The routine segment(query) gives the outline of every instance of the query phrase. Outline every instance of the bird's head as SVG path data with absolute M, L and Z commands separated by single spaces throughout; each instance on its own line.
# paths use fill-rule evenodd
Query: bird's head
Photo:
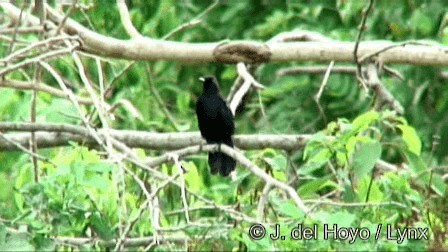
M 218 94 L 219 92 L 218 82 L 214 76 L 208 76 L 204 77 L 200 77 L 199 79 L 203 84 L 203 92 L 206 94 Z

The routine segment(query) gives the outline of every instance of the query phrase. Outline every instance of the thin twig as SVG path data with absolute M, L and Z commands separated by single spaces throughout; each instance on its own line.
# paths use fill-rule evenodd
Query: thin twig
M 38 94 L 37 89 L 33 89 L 32 94 L 30 114 L 31 123 L 34 124 L 36 121 L 36 116 L 37 96 Z M 35 9 L 39 12 L 40 22 L 40 26 L 44 27 L 46 19 L 46 13 L 43 0 L 35 1 Z M 32 160 L 34 171 L 34 178 L 36 183 L 40 182 L 39 181 L 39 168 L 36 156 L 32 156 Z M 33 85 L 39 85 L 41 79 L 42 69 L 40 65 L 37 65 L 35 70 L 34 77 Z M 35 132 L 31 132 L 31 142 L 30 144 L 31 152 L 38 153 L 38 148 L 37 143 L 35 137 Z M 43 31 L 40 35 L 41 40 L 43 36 Z
M 166 40 L 170 38 L 176 34 L 186 29 L 197 25 L 201 23 L 204 16 L 205 16 L 210 12 L 216 7 L 218 6 L 220 1 L 216 0 L 202 12 L 188 22 L 180 25 L 162 37 L 162 40 Z
M 114 85 L 115 82 L 131 68 L 136 62 L 137 61 L 132 61 L 122 69 L 118 74 L 114 76 L 112 80 L 111 80 L 109 85 L 110 87 Z
M 103 146 L 104 145 L 102 140 L 91 126 L 86 118 L 84 113 L 79 104 L 76 97 L 71 90 L 67 88 L 67 87 L 60 76 L 58 74 L 50 65 L 44 62 L 40 62 L 40 66 L 41 65 L 54 77 L 56 81 L 60 86 L 61 89 L 67 94 L 69 98 L 72 102 L 88 130 L 91 135 L 99 145 Z
M 16 80 L 1 80 L 0 78 L 0 87 L 13 88 L 13 89 L 22 90 L 35 90 L 53 95 L 57 97 L 59 97 L 67 99 L 68 95 L 63 91 L 50 86 L 44 83 L 40 83 L 34 86 L 32 82 L 27 82 Z M 76 96 L 76 97 L 80 104 L 87 105 L 92 104 L 92 101 L 88 98 Z
M 303 200 L 303 202 L 307 203 L 327 205 L 343 207 L 371 207 L 392 206 L 396 206 L 402 208 L 407 208 L 409 207 L 401 203 L 392 201 L 390 202 L 377 202 L 379 203 L 373 202 L 337 202 L 326 200 Z
M 258 203 L 257 210 L 257 217 L 260 222 L 263 220 L 265 206 L 268 201 L 269 197 L 269 193 L 271 190 L 273 185 L 269 183 L 266 183 L 264 187 L 263 191 Z
M 27 1 L 24 1 L 20 10 L 20 12 L 17 23 L 15 25 L 14 31 L 12 36 L 12 40 L 11 41 L 8 49 L 8 53 L 6 54 L 10 54 L 14 49 L 14 42 L 15 44 L 18 28 L 20 26 L 22 19 L 24 8 L 26 7 Z
M 149 88 L 156 102 L 162 110 L 162 111 L 165 115 L 172 126 L 176 131 L 179 131 L 179 127 L 177 121 L 176 123 L 176 119 L 172 116 L 170 112 L 167 108 L 157 89 L 156 89 L 150 65 L 147 62 L 146 68 L 146 72 Z
M 183 203 L 185 217 L 187 224 L 190 223 L 189 208 L 189 207 L 186 195 L 186 190 L 185 173 L 187 172 L 184 167 L 180 164 L 179 159 L 180 158 L 176 155 L 174 155 L 171 157 L 177 168 L 180 175 L 180 177 L 181 183 L 180 181 L 181 189 L 181 193 L 182 205 Z
M 183 156 L 190 155 L 203 151 L 211 152 L 216 151 L 220 148 L 220 151 L 226 154 L 234 159 L 248 169 L 255 175 L 263 180 L 267 183 L 270 183 L 274 186 L 282 190 L 288 194 L 300 210 L 306 214 L 310 214 L 309 209 L 305 206 L 295 190 L 288 185 L 282 182 L 277 180 L 269 175 L 264 171 L 256 165 L 254 164 L 241 153 L 232 148 L 225 145 L 206 145 L 204 146 L 201 145 L 197 146 L 193 146 L 189 147 L 169 153 L 163 155 L 148 161 L 147 162 L 148 165 L 153 167 L 169 161 L 169 157 L 174 154 L 175 155 Z
M 326 71 L 320 87 L 317 93 L 314 97 L 314 99 L 318 107 L 322 117 L 324 118 L 324 121 L 326 121 L 326 117 L 322 107 L 320 103 L 320 99 L 323 92 L 328 82 L 329 77 L 331 72 L 334 65 L 334 61 L 331 61 Z
M 252 86 L 255 88 L 260 89 L 264 89 L 264 86 L 257 81 L 255 79 L 250 73 L 245 64 L 241 62 L 237 64 L 237 69 L 239 76 L 243 81 L 244 79 L 243 83 L 235 93 L 229 103 L 229 107 L 233 115 L 235 115 L 237 107 L 241 102 L 243 98 Z
M 73 36 L 61 35 L 59 36 L 51 37 L 47 39 L 34 43 L 19 50 L 15 51 L 11 53 L 6 57 L 2 59 L 0 59 L 0 62 L 3 62 L 8 63 L 12 61 L 16 58 L 36 48 L 43 46 L 49 46 L 63 40 L 79 40 L 79 36 Z
M 32 152 L 27 149 L 20 144 L 15 142 L 16 141 L 12 141 L 7 137 L 0 131 L 0 137 L 5 141 L 17 147 L 17 148 L 25 153 L 29 154 L 31 156 L 38 158 L 38 159 L 50 164 L 51 164 L 56 167 L 57 166 L 53 163 L 47 158 L 38 154 Z
M 119 12 L 121 22 L 125 30 L 130 37 L 134 39 L 137 38 L 141 38 L 142 36 L 134 26 L 132 23 L 126 3 L 126 1 L 121 0 L 117 0 L 116 2 Z
M 12 33 L 21 34 L 34 33 L 38 33 L 42 32 L 43 28 L 40 26 L 34 26 L 30 27 L 21 27 L 17 29 L 15 27 L 13 28 L 2 29 L 0 30 L 0 34 L 7 34 Z
M 328 69 L 328 65 L 326 66 L 300 66 L 287 68 L 278 70 L 276 73 L 276 77 L 281 77 L 286 75 L 301 74 L 317 74 L 326 73 Z M 332 73 L 347 74 L 356 74 L 356 67 L 348 66 L 334 66 L 331 71 Z
M 426 43 L 415 41 L 406 41 L 408 42 L 404 42 L 397 44 L 390 45 L 373 52 L 369 54 L 363 55 L 359 60 L 359 64 L 365 63 L 365 62 L 371 58 L 389 50 L 399 47 L 403 47 L 407 45 L 411 45 L 430 46 L 435 46 L 428 43 Z
M 8 73 L 13 71 L 24 67 L 29 65 L 41 62 L 58 57 L 62 55 L 68 54 L 70 53 L 80 45 L 74 45 L 70 47 L 47 52 L 36 57 L 27 59 L 21 62 L 7 67 L 0 70 L 0 76 L 3 76 Z
M 77 4 L 78 0 L 73 0 L 73 2 L 69 8 L 66 14 L 63 18 L 62 20 L 59 24 L 56 30 L 55 34 L 57 35 L 61 32 L 62 28 L 63 26 L 64 28 L 65 23 L 68 18 L 72 13 L 72 12 L 75 8 L 76 4 Z
M 358 50 L 361 39 L 365 29 L 366 21 L 374 2 L 374 0 L 369 0 L 368 6 L 367 7 L 363 12 L 361 23 L 358 34 L 355 44 L 353 53 L 354 57 L 354 59 L 357 69 L 357 78 L 366 92 L 369 90 L 364 82 L 361 71 L 361 63 L 358 58 Z
M 365 79 L 368 86 L 375 94 L 377 98 L 375 108 L 379 110 L 382 106 L 386 103 L 395 111 L 399 114 L 404 114 L 404 109 L 400 102 L 394 98 L 392 94 L 386 89 L 381 81 L 378 76 L 378 68 L 376 64 L 371 63 L 366 66 L 366 74 Z
M 32 94 L 31 102 L 30 115 L 31 122 L 33 125 L 36 121 L 36 109 L 37 97 L 37 93 L 36 89 L 33 89 Z M 38 165 L 37 158 L 36 156 L 32 156 L 32 162 L 34 170 L 34 179 L 37 184 L 39 181 L 39 169 Z M 37 142 L 35 136 L 35 132 L 31 132 L 30 144 L 30 148 L 32 153 L 37 153 Z M 34 85 L 39 85 L 41 77 L 41 74 L 42 70 L 40 66 L 36 66 L 35 75 L 34 82 L 33 80 Z

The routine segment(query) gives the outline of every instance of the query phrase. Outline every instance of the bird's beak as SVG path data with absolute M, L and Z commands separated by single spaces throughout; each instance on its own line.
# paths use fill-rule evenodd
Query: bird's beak
M 201 77 L 198 79 L 202 82 L 204 82 L 206 80 L 202 77 Z

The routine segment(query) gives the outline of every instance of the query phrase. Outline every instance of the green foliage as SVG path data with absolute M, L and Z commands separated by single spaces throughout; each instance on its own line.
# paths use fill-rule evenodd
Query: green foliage
M 152 249 L 157 251 L 188 250 L 228 250 L 269 251 L 273 250 L 354 251 L 442 250 L 447 248 L 448 199 L 447 195 L 446 168 L 448 157 L 448 92 L 445 79 L 440 78 L 440 67 L 394 66 L 405 78 L 402 82 L 385 75 L 381 77 L 384 85 L 406 110 L 402 117 L 388 111 L 378 112 L 371 109 L 376 97 L 364 95 L 354 76 L 332 73 L 319 102 L 322 112 L 313 98 L 321 86 L 322 76 L 314 74 L 291 75 L 276 77 L 276 72 L 286 67 L 309 65 L 292 62 L 260 65 L 254 75 L 267 89 L 250 93 L 242 111 L 236 118 L 236 134 L 312 134 L 304 150 L 290 152 L 268 149 L 245 152 L 247 157 L 274 178 L 292 186 L 308 206 L 313 206 L 312 215 L 304 216 L 282 191 L 275 189 L 268 194 L 263 219 L 268 236 L 258 241 L 248 237 L 249 221 L 238 221 L 227 212 L 215 209 L 202 209 L 189 212 L 190 221 L 210 223 L 215 228 L 189 226 L 172 232 L 190 237 L 186 247 L 183 242 L 163 244 Z M 121 225 L 137 219 L 130 229 L 127 237 L 151 237 L 156 233 L 148 209 L 139 210 L 145 203 L 144 192 L 125 168 L 141 178 L 148 185 L 160 186 L 160 181 L 133 165 L 110 161 L 103 153 L 77 144 L 66 147 L 39 150 L 39 154 L 48 157 L 53 164 L 39 161 L 40 181 L 36 183 L 30 157 L 21 152 L 0 152 L 0 251 L 23 250 L 73 250 L 68 245 L 59 243 L 55 237 L 96 237 L 106 242 L 119 237 Z M 153 132 L 197 131 L 194 105 L 201 88 L 197 81 L 198 76 L 213 74 L 220 80 L 223 95 L 227 94 L 237 74 L 234 65 L 208 64 L 187 65 L 173 62 L 131 62 L 115 59 L 103 59 L 104 84 L 109 93 L 106 99 L 111 105 L 126 99 L 139 111 L 143 119 L 138 119 L 124 106 L 118 106 L 114 113 L 117 118 L 109 123 L 112 128 L 143 130 Z M 200 23 L 174 34 L 169 40 L 189 42 L 208 42 L 242 39 L 265 41 L 282 32 L 300 29 L 319 32 L 333 40 L 354 41 L 366 1 L 323 0 L 319 1 L 223 1 L 204 17 Z M 402 41 L 423 39 L 448 45 L 448 10 L 444 1 L 397 1 L 377 0 L 369 17 L 363 39 Z M 204 197 L 216 205 L 230 205 L 236 211 L 255 219 L 265 183 L 239 165 L 235 180 L 210 175 L 205 155 L 201 154 L 183 160 L 185 186 L 191 191 L 186 196 L 190 210 L 208 205 L 197 198 Z M 127 2 L 132 23 L 145 37 L 160 38 L 194 18 L 209 6 L 210 1 L 152 1 L 132 0 Z M 71 17 L 90 29 L 118 39 L 128 39 L 114 3 L 79 1 L 82 8 L 73 9 Z M 78 112 L 70 101 L 40 91 L 37 95 L 37 121 L 81 124 Z M 187 226 L 180 188 L 168 185 L 159 191 L 160 221 L 162 228 Z M 0 97 L 0 121 L 29 121 L 31 91 L 1 88 Z M 406 240 L 401 243 L 387 239 L 383 230 L 378 240 L 372 239 L 380 223 L 384 228 L 389 224 L 397 228 L 410 227 L 428 228 L 429 240 Z M 49 62 L 78 96 L 88 96 L 73 60 L 66 56 Z M 368 229 L 372 236 L 367 240 L 323 239 L 324 225 Z M 317 229 L 318 240 L 271 240 L 268 235 L 276 232 L 275 224 L 279 224 L 280 233 L 287 235 L 300 224 Z M 98 91 L 98 72 L 95 59 L 83 55 L 82 60 L 89 78 Z M 32 78 L 36 69 L 31 66 L 9 74 L 7 78 L 25 81 Z M 93 241 L 74 250 L 108 250 L 116 247 Z M 88 114 L 94 127 L 102 127 L 94 106 L 82 106 L 83 112 Z M 162 174 L 171 176 L 179 171 L 175 165 L 165 164 L 157 168 Z M 60 88 L 51 75 L 43 71 L 41 81 L 53 87 Z M 141 158 L 157 156 L 162 152 L 137 150 Z M 0 55 L 7 55 L 10 43 L 0 43 Z M 21 35 L 20 39 L 38 41 L 37 35 Z M 380 159 L 391 163 L 394 169 L 381 168 Z M 150 86 L 150 82 L 160 96 L 162 104 Z M 167 115 L 167 111 L 176 119 L 174 123 Z M 15 50 L 24 47 L 17 43 Z

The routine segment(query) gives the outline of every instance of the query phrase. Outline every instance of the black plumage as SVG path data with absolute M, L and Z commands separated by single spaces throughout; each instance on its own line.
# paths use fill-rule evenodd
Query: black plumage
M 233 116 L 224 99 L 220 96 L 219 91 L 218 83 L 215 77 L 209 76 L 210 77 L 200 78 L 203 83 L 203 93 L 198 99 L 196 105 L 196 112 L 200 131 L 202 136 L 206 139 L 207 143 L 225 144 L 233 148 L 232 136 L 235 130 Z M 227 176 L 235 169 L 236 161 L 232 158 L 221 152 L 210 152 L 208 159 L 212 174 L 216 174 L 218 172 L 223 176 Z

